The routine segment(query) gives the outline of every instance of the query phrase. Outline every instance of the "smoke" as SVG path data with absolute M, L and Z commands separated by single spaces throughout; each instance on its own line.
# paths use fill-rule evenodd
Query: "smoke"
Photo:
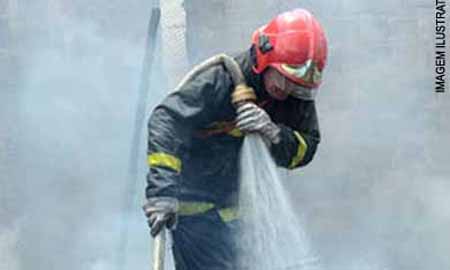
M 16 227 L 15 229 L 3 230 L 0 231 L 0 250 L 2 251 L 0 254 L 0 269 L 19 269 L 20 262 L 17 256 L 16 249 L 18 242 L 18 232 Z
M 422 1 L 281 1 L 262 1 L 258 7 L 254 1 L 230 1 L 224 4 L 221 25 L 213 24 L 221 34 L 201 47 L 206 58 L 208 48 L 229 52 L 247 48 L 251 32 L 278 12 L 297 7 L 308 8 L 314 12 L 325 27 L 330 45 L 328 65 L 317 103 L 323 140 L 314 161 L 306 167 L 286 174 L 286 183 L 298 214 L 305 222 L 305 230 L 327 269 L 449 269 L 450 263 L 448 258 L 450 215 L 448 194 L 450 190 L 448 162 L 450 126 L 448 122 L 450 100 L 448 94 L 433 94 L 433 5 Z M 120 226 L 127 183 L 127 163 L 147 24 L 151 3 L 144 1 L 55 1 L 39 0 L 16 6 L 14 38 L 1 39 L 10 43 L 17 57 L 1 70 L 0 113 L 0 269 L 112 269 L 116 265 Z M 143 179 L 135 200 L 136 210 L 129 214 L 130 242 L 126 256 L 129 267 L 146 267 L 148 263 L 148 234 L 139 209 L 144 183 Z M 149 105 L 156 103 L 165 89 L 158 85 L 150 90 Z M 216 16 L 195 16 L 205 25 Z M 7 70 L 12 83 L 7 82 L 3 70 Z M 201 13 L 202 0 L 195 12 Z M 219 11 L 208 9 L 208 15 Z M 142 165 L 142 178 L 146 167 Z
M 17 81 L 14 97 L 15 107 L 11 114 L 18 120 L 13 124 L 17 131 L 10 135 L 14 150 L 6 159 L 11 161 L 2 176 L 2 203 L 0 232 L 2 261 L 1 269 L 112 269 L 116 267 L 118 257 L 128 254 L 118 254 L 121 225 L 124 218 L 125 191 L 130 183 L 127 174 L 135 109 L 145 43 L 146 25 L 149 19 L 150 3 L 135 1 L 127 4 L 128 12 L 109 19 L 112 11 L 126 4 L 114 3 L 114 8 L 108 7 L 107 1 L 79 3 L 40 2 L 20 9 L 18 16 L 23 24 L 16 32 L 21 42 L 17 48 L 20 77 Z M 140 212 L 140 205 L 142 200 L 145 171 L 141 171 L 142 180 L 139 185 L 138 194 L 134 194 L 132 212 L 127 215 L 130 220 L 124 221 L 132 232 L 127 251 L 140 259 L 133 259 L 128 266 L 144 265 L 147 261 L 148 246 L 139 239 L 147 235 L 145 220 Z M 152 93 L 148 105 L 156 103 L 162 89 L 156 85 L 154 79 Z M 142 147 L 141 170 L 145 169 L 145 143 Z
M 449 124 L 442 117 L 448 113 L 449 95 L 435 95 L 433 88 L 433 49 L 430 35 L 433 24 L 432 6 L 428 4 L 403 4 L 396 2 L 371 3 L 348 1 L 344 4 L 332 3 L 327 7 L 312 2 L 310 8 L 321 17 L 330 41 L 330 56 L 324 83 L 317 102 L 322 134 L 322 141 L 315 159 L 307 168 L 290 174 L 294 200 L 299 201 L 299 212 L 305 214 L 313 241 L 319 249 L 329 269 L 447 269 L 450 262 L 445 255 L 450 247 L 443 239 L 449 239 L 450 235 L 446 229 L 450 223 L 446 207 L 450 202 L 441 195 L 450 189 L 448 180 L 449 173 L 444 156 L 449 152 L 449 145 L 446 138 L 450 135 Z

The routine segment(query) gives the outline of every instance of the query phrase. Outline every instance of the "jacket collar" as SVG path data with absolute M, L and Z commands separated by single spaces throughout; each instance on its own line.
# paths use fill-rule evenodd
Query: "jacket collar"
M 235 59 L 240 66 L 245 78 L 247 85 L 253 88 L 258 99 L 259 100 L 266 100 L 269 96 L 265 88 L 262 76 L 262 74 L 257 74 L 253 71 L 253 67 L 256 61 L 256 56 L 253 49 L 251 48 L 237 55 Z

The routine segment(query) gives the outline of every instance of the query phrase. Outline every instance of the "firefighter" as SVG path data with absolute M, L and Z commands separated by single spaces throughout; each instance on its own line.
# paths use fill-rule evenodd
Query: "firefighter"
M 251 48 L 234 57 L 248 85 L 253 88 L 257 99 L 255 103 L 247 103 L 237 108 L 230 102 L 234 86 L 230 74 L 222 64 L 212 65 L 198 73 L 165 98 L 153 111 L 148 123 L 148 154 L 149 172 L 147 176 L 146 203 L 143 208 L 148 220 L 152 235 L 156 236 L 164 227 L 171 229 L 173 244 L 172 248 L 177 270 L 209 270 L 236 269 L 236 248 L 232 237 L 237 227 L 238 219 L 235 209 L 238 189 L 239 153 L 245 134 L 258 133 L 264 138 L 277 165 L 284 168 L 294 169 L 308 164 L 313 158 L 320 140 L 320 135 L 314 97 L 321 82 L 327 55 L 327 42 L 322 27 L 311 13 L 303 9 L 297 9 L 279 15 L 253 33 Z

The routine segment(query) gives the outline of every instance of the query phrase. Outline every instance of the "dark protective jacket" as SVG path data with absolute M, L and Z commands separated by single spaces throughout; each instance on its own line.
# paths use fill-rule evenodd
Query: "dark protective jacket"
M 146 197 L 161 196 L 172 196 L 184 201 L 200 201 L 213 203 L 220 207 L 232 206 L 235 201 L 238 189 L 239 153 L 244 137 L 233 125 L 236 113 L 231 101 L 231 95 L 234 88 L 231 78 L 223 65 L 215 65 L 201 73 L 177 91 L 170 94 L 153 111 L 148 123 L 148 160 L 150 168 L 147 179 Z M 291 169 L 306 165 L 312 160 L 320 140 L 318 121 L 314 101 L 307 101 L 289 97 L 283 101 L 272 99 L 265 90 L 261 74 L 254 73 L 252 69 L 255 59 L 252 48 L 235 57 L 243 72 L 248 85 L 254 89 L 258 99 L 257 102 L 281 128 L 281 139 L 279 143 L 271 145 L 270 151 L 277 165 Z

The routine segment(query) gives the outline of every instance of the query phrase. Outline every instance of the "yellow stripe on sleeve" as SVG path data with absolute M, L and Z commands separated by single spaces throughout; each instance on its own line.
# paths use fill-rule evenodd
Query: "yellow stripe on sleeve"
M 308 147 L 305 140 L 304 139 L 300 134 L 299 132 L 295 131 L 294 132 L 294 133 L 299 143 L 297 152 L 295 156 L 292 159 L 288 168 L 291 169 L 295 168 L 303 159 L 307 150 Z
M 148 156 L 148 162 L 149 166 L 154 167 L 166 167 L 174 170 L 179 173 L 181 172 L 182 163 L 180 159 L 172 155 L 165 153 L 153 153 Z

